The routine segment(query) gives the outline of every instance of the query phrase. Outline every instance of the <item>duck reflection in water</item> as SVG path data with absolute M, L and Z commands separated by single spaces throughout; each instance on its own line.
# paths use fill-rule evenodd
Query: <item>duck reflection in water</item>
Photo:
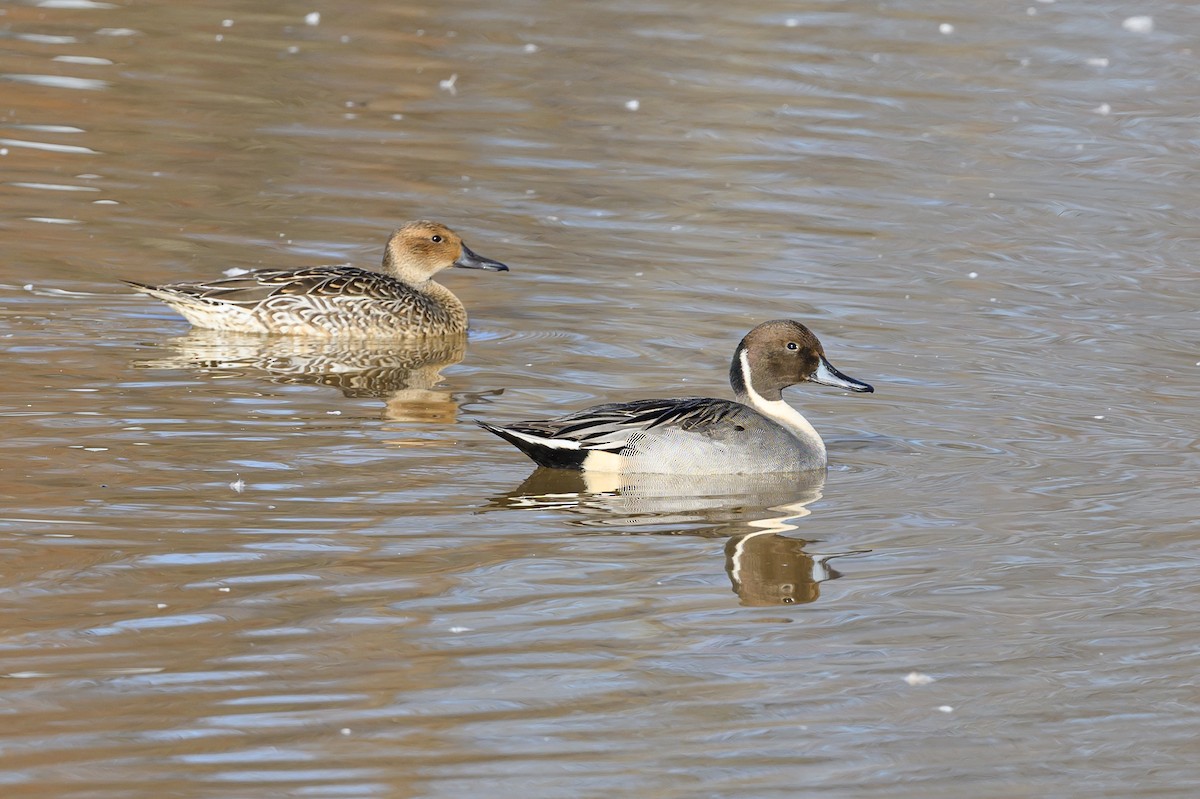
M 306 337 L 268 337 L 195 328 L 187 334 L 162 343 L 163 356 L 134 362 L 138 368 L 200 370 L 218 377 L 257 376 L 275 383 L 326 386 L 341 390 L 346 397 L 383 399 L 386 404 L 383 418 L 394 421 L 451 424 L 456 420 L 458 404 L 449 392 L 435 387 L 442 380 L 441 369 L 459 363 L 465 355 L 466 335 L 414 340 L 343 340 Z
M 827 565 L 832 558 L 868 553 L 865 548 L 823 553 L 805 552 L 810 542 L 782 535 L 800 528 L 793 522 L 811 513 L 808 506 L 822 496 L 825 473 L 740 476 L 616 475 L 538 468 L 515 490 L 491 500 L 492 507 L 510 509 L 561 509 L 582 516 L 575 523 L 584 527 L 607 529 L 618 535 L 683 535 L 710 538 L 729 537 L 725 547 L 725 570 L 742 605 L 763 606 L 812 603 L 820 597 L 820 583 L 842 575 Z

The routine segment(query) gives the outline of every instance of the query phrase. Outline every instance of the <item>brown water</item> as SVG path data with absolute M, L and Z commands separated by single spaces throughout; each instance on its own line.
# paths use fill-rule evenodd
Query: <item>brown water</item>
M 0 795 L 7 797 L 847 797 L 1186 797 L 1200 784 L 1196 530 L 1200 354 L 1195 267 L 1197 230 L 1196 15 L 1189 4 L 1085 2 L 532 3 L 131 3 L 0 3 L 0 328 L 4 349 Z M 732 346 L 757 321 L 794 316 L 816 329 L 838 368 L 877 387 L 870 397 L 804 386 L 788 393 L 826 437 L 833 462 L 824 482 L 644 483 L 617 492 L 564 475 L 535 474 L 519 453 L 470 423 L 544 416 L 615 398 L 726 392 Z M 415 216 L 443 219 L 512 273 L 446 276 L 473 315 L 467 352 L 353 348 L 198 335 L 164 306 L 124 290 L 119 281 L 217 276 L 224 268 L 377 261 L 392 225 Z M 1121 27 L 1133 12 L 1155 18 L 1149 34 Z

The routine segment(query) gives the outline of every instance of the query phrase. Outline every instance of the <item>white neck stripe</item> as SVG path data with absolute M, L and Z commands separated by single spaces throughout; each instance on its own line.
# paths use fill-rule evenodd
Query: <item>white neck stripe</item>
M 749 405 L 763 415 L 782 426 L 806 445 L 819 451 L 824 458 L 826 450 L 823 441 L 815 429 L 806 418 L 782 399 L 774 401 L 767 401 L 755 390 L 751 378 L 751 372 L 747 354 L 744 350 L 739 356 L 741 371 Z

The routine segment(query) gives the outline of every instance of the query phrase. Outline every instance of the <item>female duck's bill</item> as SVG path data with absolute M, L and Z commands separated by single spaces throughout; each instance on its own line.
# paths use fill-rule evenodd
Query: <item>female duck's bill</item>
M 478 255 L 465 244 L 461 243 L 461 255 L 452 263 L 453 267 L 469 269 L 478 269 L 490 271 L 510 271 L 508 266 L 498 261 Z
M 809 471 L 827 466 L 825 443 L 809 422 L 782 399 L 782 389 L 803 382 L 814 382 L 861 393 L 873 393 L 873 386 L 842 374 L 829 363 L 820 342 L 805 325 L 789 320 L 772 320 L 753 328 L 737 345 L 730 367 L 730 381 L 737 401 L 700 397 L 645 400 L 601 405 L 559 418 L 498 426 L 479 422 L 483 427 L 513 444 L 541 466 L 623 474 L 754 474 Z

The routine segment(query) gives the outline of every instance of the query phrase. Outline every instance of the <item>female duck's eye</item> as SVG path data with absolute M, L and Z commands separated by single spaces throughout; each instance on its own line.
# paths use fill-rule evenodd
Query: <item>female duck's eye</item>
M 792 350 L 797 350 L 798 346 L 796 342 L 788 342 L 787 345 L 787 349 Z
M 435 243 L 440 243 L 443 241 L 443 237 L 435 234 L 431 237 L 431 241 Z

